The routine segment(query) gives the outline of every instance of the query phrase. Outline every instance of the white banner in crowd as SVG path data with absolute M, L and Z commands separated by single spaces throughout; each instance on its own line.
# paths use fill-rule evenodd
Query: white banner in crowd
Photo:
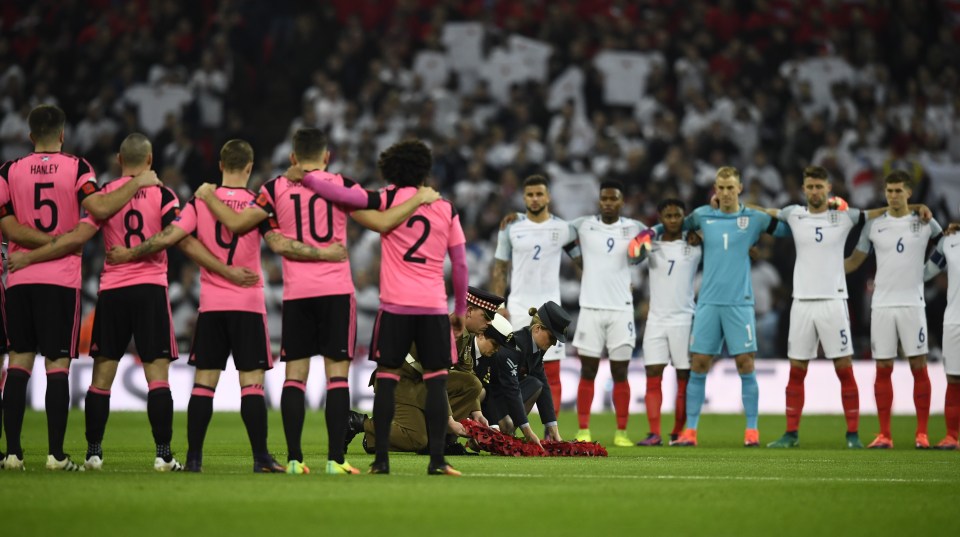
M 839 383 L 831 361 L 819 360 L 811 363 L 807 374 L 804 412 L 808 414 L 842 414 Z M 742 413 L 740 380 L 732 359 L 717 362 L 708 376 L 704 413 Z M 146 411 L 147 386 L 142 370 L 133 357 L 128 356 L 121 361 L 111 396 L 111 410 Z M 765 414 L 783 414 L 785 409 L 784 391 L 789 375 L 789 363 L 785 360 L 760 360 L 757 364 L 757 374 L 760 387 L 759 411 Z M 368 384 L 375 364 L 365 359 L 356 359 L 352 365 L 350 375 L 352 408 L 369 413 L 373 403 L 373 390 Z M 894 414 L 913 415 L 914 411 L 912 395 L 913 379 L 907 363 L 898 361 L 894 370 Z M 175 410 L 186 410 L 193 382 L 194 369 L 182 358 L 171 366 L 170 381 Z M 214 409 L 220 411 L 240 411 L 240 391 L 237 372 L 230 367 L 221 377 L 214 400 Z M 860 394 L 861 414 L 876 414 L 873 388 L 875 365 L 867 361 L 853 364 Z M 91 379 L 93 362 L 82 358 L 73 363 L 70 376 L 73 407 L 81 407 Z M 579 364 L 574 358 L 562 361 L 563 408 L 574 409 L 579 379 Z M 313 359 L 306 395 L 308 408 L 317 409 L 323 406 L 324 389 L 323 360 L 319 357 Z M 641 360 L 635 360 L 631 365 L 629 379 L 632 391 L 630 414 L 644 414 L 645 377 Z M 602 363 L 596 381 L 596 394 L 593 405 L 593 412 L 612 411 L 612 381 L 607 363 Z M 928 365 L 932 388 L 931 413 L 943 413 L 946 384 L 942 362 Z M 42 359 L 37 361 L 28 389 L 28 400 L 33 408 L 42 409 L 44 404 L 45 378 Z M 284 379 L 283 364 L 266 374 L 265 391 L 269 408 L 278 409 Z M 664 377 L 663 412 L 672 412 L 676 383 L 674 371 L 668 368 Z

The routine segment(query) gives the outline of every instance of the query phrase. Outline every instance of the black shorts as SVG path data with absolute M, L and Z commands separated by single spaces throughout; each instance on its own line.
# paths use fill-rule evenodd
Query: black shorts
M 7 339 L 6 320 L 6 300 L 4 287 L 0 283 L 0 355 L 7 353 L 9 343 Z M 0 360 L 2 360 L 1 356 Z
M 355 297 L 352 293 L 290 300 L 284 300 L 282 310 L 282 347 L 280 356 L 282 361 L 302 359 L 318 355 L 337 361 L 347 361 L 352 359 L 355 345 L 356 331 L 356 304 Z
M 99 293 L 95 313 L 90 351 L 91 357 L 102 357 L 113 360 L 119 360 L 126 352 L 132 336 L 135 341 L 137 354 L 143 362 L 151 362 L 159 358 L 178 359 L 178 352 L 176 338 L 172 328 L 172 319 L 166 286 L 142 284 L 104 290 Z
M 189 363 L 199 369 L 214 369 L 225 370 L 228 359 L 232 352 L 235 368 L 239 371 L 267 370 L 272 368 L 272 356 L 265 314 L 243 311 L 210 311 L 199 313 L 196 325 Z
M 39 353 L 48 359 L 78 358 L 80 323 L 80 290 L 74 288 L 45 284 L 22 284 L 13 286 L 6 290 L 6 310 L 16 314 L 7 316 L 7 335 L 10 352 L 27 353 Z
M 389 313 L 381 310 L 377 317 L 370 347 L 370 360 L 377 362 L 379 366 L 389 368 L 400 368 L 405 362 L 405 357 L 410 352 L 412 344 L 416 344 L 418 358 L 425 370 L 434 370 L 449 369 L 453 363 L 457 354 L 448 315 L 405 315 Z

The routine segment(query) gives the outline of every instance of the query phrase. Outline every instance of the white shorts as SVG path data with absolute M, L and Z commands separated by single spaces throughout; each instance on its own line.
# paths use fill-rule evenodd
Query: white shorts
M 600 358 L 604 348 L 608 350 L 610 360 L 617 361 L 624 361 L 629 360 L 636 343 L 635 325 L 632 311 L 609 310 L 588 308 L 581 308 L 578 318 L 576 331 L 573 343 L 581 355 Z M 614 350 L 623 347 L 629 347 L 631 352 L 610 353 Z
M 672 364 L 677 370 L 689 370 L 691 366 L 689 348 L 691 332 L 691 325 L 660 325 L 647 323 L 643 340 L 643 353 L 645 366 Z
M 960 324 L 944 324 L 943 329 L 943 356 L 945 373 L 948 375 L 960 375 Z
M 528 307 L 520 306 L 513 306 L 509 301 L 507 309 L 510 316 L 510 320 L 513 330 L 516 331 L 528 326 L 532 318 L 528 313 Z M 544 353 L 544 361 L 555 361 L 560 360 L 566 357 L 565 344 L 559 342 Z
M 928 335 L 925 308 L 921 306 L 873 307 L 871 314 L 871 342 L 873 359 L 892 359 L 898 357 L 898 341 L 902 347 L 906 357 L 924 355 L 928 354 Z
M 818 357 L 818 344 L 822 345 L 826 358 L 835 359 L 852 355 L 853 349 L 849 316 L 846 300 L 840 299 L 806 300 L 794 299 L 792 304 L 789 331 L 787 356 L 791 359 L 800 360 L 810 360 Z

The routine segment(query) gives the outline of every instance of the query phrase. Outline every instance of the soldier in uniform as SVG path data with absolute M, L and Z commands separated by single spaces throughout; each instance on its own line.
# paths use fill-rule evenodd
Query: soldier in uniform
M 546 433 L 551 440 L 560 441 L 551 392 L 543 368 L 543 354 L 548 348 L 566 340 L 565 331 L 571 320 L 568 314 L 556 303 L 549 301 L 538 309 L 532 307 L 529 312 L 532 317 L 530 325 L 513 333 L 508 344 L 502 346 L 495 355 L 478 360 L 475 373 L 484 385 L 487 395 L 483 402 L 483 412 L 495 427 L 500 427 L 506 434 L 512 434 L 518 427 L 529 442 L 539 444 L 539 439 L 530 426 L 527 415 L 533 404 L 537 404 Z
M 510 322 L 495 312 L 503 302 L 503 298 L 470 286 L 467 297 L 468 306 L 463 333 L 455 334 L 458 351 L 458 362 L 451 369 L 447 385 L 447 392 L 450 407 L 448 413 L 448 443 L 446 451 L 449 455 L 466 454 L 463 446 L 456 442 L 456 437 L 465 432 L 458 421 L 468 417 L 486 425 L 487 421 L 481 413 L 482 386 L 479 380 L 473 373 L 473 367 L 479 357 L 494 354 L 502 344 L 506 344 L 511 332 Z M 422 368 L 416 358 L 416 348 L 412 348 L 400 373 L 400 379 L 395 392 L 395 411 L 391 433 L 391 449 L 395 451 L 421 451 L 427 448 L 427 433 L 424 415 L 426 392 L 422 377 Z M 346 440 L 347 445 L 362 430 L 365 434 L 363 444 L 365 449 L 372 448 L 375 442 L 374 421 L 363 414 L 351 411 Z

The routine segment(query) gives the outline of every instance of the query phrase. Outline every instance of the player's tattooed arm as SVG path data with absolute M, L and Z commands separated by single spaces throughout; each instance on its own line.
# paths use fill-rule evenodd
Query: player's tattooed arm
M 18 220 L 13 215 L 9 215 L 0 219 L 0 230 L 7 239 L 25 248 L 34 249 L 41 247 L 51 241 L 52 236 L 31 227 L 20 224 Z
M 272 231 L 266 234 L 265 239 L 271 250 L 285 258 L 297 261 L 312 261 L 341 262 L 347 260 L 347 251 L 342 243 L 332 243 L 329 247 L 317 248 L 289 238 L 275 231 Z
M 176 244 L 189 234 L 178 226 L 171 224 L 166 226 L 163 230 L 153 235 L 137 246 L 132 248 L 127 248 L 115 246 L 107 252 L 107 264 L 119 264 L 129 262 L 160 251 Z
M 492 271 L 490 288 L 490 292 L 503 297 L 507 286 L 507 276 L 509 268 L 509 261 L 495 259 Z
M 578 278 L 582 277 L 583 265 L 583 261 L 582 256 L 579 255 L 571 258 L 577 273 Z
M 85 198 L 82 203 L 84 209 L 92 216 L 98 220 L 104 220 L 115 214 L 130 201 L 139 189 L 155 186 L 162 186 L 161 182 L 154 171 L 148 169 L 135 176 L 121 187 L 109 193 L 98 192 Z
M 33 264 L 60 258 L 75 252 L 86 242 L 95 235 L 98 229 L 94 226 L 81 221 L 72 231 L 62 235 L 53 237 L 47 244 L 28 252 L 12 252 L 8 261 L 8 266 L 11 272 L 15 272 Z

